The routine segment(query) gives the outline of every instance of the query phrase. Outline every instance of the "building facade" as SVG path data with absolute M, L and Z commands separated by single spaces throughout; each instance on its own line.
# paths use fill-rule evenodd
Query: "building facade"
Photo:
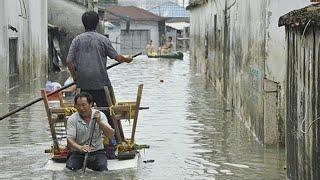
M 298 20 L 302 19 L 305 23 L 282 23 L 283 27 L 278 28 L 279 17 L 295 9 L 301 8 L 311 4 L 310 0 L 285 0 L 281 1 L 273 0 L 230 1 L 230 0 L 213 1 L 195 0 L 190 3 L 188 7 L 191 12 L 190 26 L 191 46 L 191 58 L 192 63 L 198 71 L 204 73 L 217 89 L 228 101 L 259 142 L 265 145 L 285 145 L 287 157 L 287 175 L 289 179 L 319 179 L 319 144 L 318 99 L 318 72 L 319 26 L 312 24 L 313 20 L 309 15 L 292 18 Z M 311 8 L 307 11 L 314 11 L 316 15 L 320 10 Z M 286 26 L 286 34 L 284 26 Z
M 0 3 L 0 24 L 1 28 L 0 33 L 0 60 L 2 65 L 0 69 L 0 83 L 3 85 L 0 91 L 5 92 L 23 83 L 30 83 L 34 80 L 47 75 L 47 61 L 48 57 L 47 48 L 47 0 L 2 0 Z
M 161 39 L 165 34 L 165 18 L 158 16 L 138 7 L 130 6 L 105 6 L 105 8 L 99 7 L 100 11 L 104 11 L 104 18 L 105 24 L 109 24 L 105 28 L 105 35 L 107 35 L 113 43 L 117 50 L 123 54 L 133 54 L 137 52 L 145 52 L 145 50 L 148 40 L 153 40 L 153 46 L 158 49 Z
M 83 26 L 81 18 L 83 13 L 87 10 L 87 6 L 82 4 L 78 2 L 72 2 L 76 0 L 48 0 L 48 23 L 58 28 L 59 33 L 53 35 L 58 39 L 60 50 L 62 62 L 65 66 L 66 62 L 66 59 L 69 47 L 74 37 L 84 32 L 85 30 Z M 52 34 L 49 35 L 52 36 Z
M 287 91 L 286 102 L 287 106 L 286 111 L 286 132 L 287 166 L 288 179 L 312 179 L 316 180 L 320 179 L 320 152 L 319 148 L 320 142 L 320 96 L 319 92 L 320 88 L 320 45 L 320 3 L 292 11 L 280 18 L 279 22 L 279 26 L 285 26 L 286 30 L 286 42 L 287 46 L 286 57 L 287 70 L 286 77 L 286 93 Z
M 156 6 L 158 6 L 164 3 L 169 2 L 173 2 L 181 5 L 185 5 L 187 4 L 187 0 L 118 0 L 119 5 L 126 6 L 135 6 L 144 9 L 148 10 Z
M 148 11 L 152 13 L 162 17 L 166 17 L 166 22 L 189 22 L 190 18 L 190 16 L 189 11 L 188 11 L 182 6 L 174 2 L 169 1 L 167 2 L 161 3 L 161 4 L 150 9 Z
M 191 13 L 190 21 L 191 51 L 191 59 L 199 71 L 205 73 L 207 76 L 235 110 L 252 132 L 262 144 L 271 145 L 285 144 L 285 81 L 286 65 L 285 60 L 286 45 L 284 29 L 277 26 L 278 18 L 287 11 L 310 4 L 310 0 L 288 0 L 284 1 L 272 0 L 255 0 L 243 1 L 217 0 L 213 1 L 195 0 L 190 3 L 188 7 Z

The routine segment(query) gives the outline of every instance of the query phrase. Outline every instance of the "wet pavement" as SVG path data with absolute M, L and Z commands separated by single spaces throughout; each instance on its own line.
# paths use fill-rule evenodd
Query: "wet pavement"
M 84 175 L 79 172 L 73 172 L 66 170 L 59 172 L 47 171 L 43 168 L 49 158 L 43 151 L 51 147 L 51 142 L 49 129 L 45 111 L 42 101 L 0 122 L 0 140 L 2 145 L 0 149 L 0 179 L 146 179 L 285 179 L 285 154 L 283 149 L 266 148 L 256 142 L 239 118 L 228 107 L 224 107 L 224 100 L 205 79 L 202 75 L 196 73 L 190 66 L 188 56 L 183 60 L 157 59 L 149 59 L 145 56 L 140 56 L 131 64 L 122 64 L 109 70 L 109 75 L 114 87 L 116 97 L 118 101 L 135 100 L 138 85 L 144 83 L 141 106 L 150 106 L 149 110 L 140 110 L 136 138 L 136 143 L 150 145 L 150 149 L 141 152 L 141 159 L 136 170 L 128 170 L 99 173 L 89 171 Z M 0 97 L 0 112 L 3 114 L 40 96 L 39 88 L 44 87 L 45 79 L 29 86 L 17 88 Z M 51 75 L 49 79 L 63 83 L 66 78 L 66 72 Z M 143 160 L 154 160 L 154 163 L 143 163 Z M 128 126 L 129 122 L 123 122 Z

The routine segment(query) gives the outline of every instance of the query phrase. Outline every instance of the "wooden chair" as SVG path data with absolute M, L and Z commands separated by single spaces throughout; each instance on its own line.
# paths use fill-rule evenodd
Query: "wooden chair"
M 41 90 L 41 96 L 42 94 L 43 101 L 47 115 L 48 121 L 53 142 L 53 149 L 56 151 L 60 151 L 60 150 L 65 148 L 66 144 L 66 125 L 67 118 L 65 115 L 65 109 L 68 105 L 63 102 L 61 92 L 59 95 L 59 106 L 57 107 L 50 107 L 47 95 L 44 89 Z
M 115 126 L 115 130 L 116 134 L 115 136 L 118 143 L 124 142 L 125 138 L 121 122 L 121 120 L 133 120 L 133 124 L 132 129 L 130 141 L 134 143 L 136 129 L 138 116 L 139 112 L 142 93 L 143 87 L 143 83 L 138 86 L 136 101 L 130 102 L 116 102 L 116 99 L 114 95 L 113 90 L 109 90 L 108 87 L 105 87 L 105 91 L 108 105 L 112 107 L 109 108 L 103 107 L 104 109 L 98 108 L 100 110 L 105 110 L 109 111 Z M 63 98 L 61 93 L 59 93 L 59 107 L 50 107 L 48 99 L 46 93 L 44 89 L 42 89 L 41 94 L 43 98 L 44 105 L 47 113 L 48 121 L 52 137 L 53 143 L 53 149 L 59 151 L 64 148 L 67 144 L 62 144 L 59 142 L 66 140 L 66 133 L 64 137 L 63 134 L 58 134 L 61 137 L 58 137 L 57 132 L 61 133 L 66 131 L 67 120 L 67 116 L 65 115 L 65 111 L 67 107 L 73 107 L 73 104 L 71 103 L 64 102 Z
M 132 102 L 116 102 L 116 100 L 114 95 L 113 90 L 109 90 L 108 87 L 104 87 L 108 105 L 110 106 L 108 110 L 113 121 L 116 134 L 115 135 L 117 142 L 120 143 L 125 141 L 125 138 L 121 122 L 122 119 L 131 120 L 133 120 L 133 123 L 131 135 L 131 140 L 130 138 L 131 143 L 134 143 L 137 121 L 139 112 L 142 93 L 143 87 L 143 83 L 138 86 L 137 96 L 136 101 Z

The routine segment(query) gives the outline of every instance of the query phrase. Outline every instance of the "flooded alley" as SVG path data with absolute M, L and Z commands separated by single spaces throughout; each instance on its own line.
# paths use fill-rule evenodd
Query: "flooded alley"
M 120 100 L 130 100 L 135 98 L 138 84 L 144 84 L 141 105 L 150 107 L 150 109 L 140 111 L 136 137 L 136 143 L 150 145 L 150 149 L 142 150 L 137 170 L 132 170 L 98 173 L 89 171 L 84 175 L 79 172 L 72 172 L 68 170 L 60 171 L 47 171 L 43 168 L 49 158 L 43 151 L 51 147 L 51 140 L 49 128 L 43 103 L 40 102 L 0 122 L 0 140 L 2 144 L 0 148 L 0 179 L 133 179 L 278 179 L 285 179 L 286 175 L 285 167 L 285 149 L 267 148 L 257 142 L 248 129 L 230 107 L 224 107 L 224 100 L 221 95 L 217 93 L 211 83 L 201 74 L 197 74 L 190 64 L 188 54 L 183 60 L 161 59 L 149 59 L 145 56 L 140 56 L 131 64 L 122 64 L 109 70 L 109 76 L 114 87 L 116 98 Z M 20 87 L 10 91 L 7 97 L 1 97 L 0 111 L 3 115 L 10 110 L 20 106 L 40 96 L 40 88 L 45 85 L 45 80 L 31 87 Z M 67 77 L 65 72 L 50 75 L 50 80 L 63 82 Z M 143 160 L 154 160 L 154 163 L 144 163 Z M 129 125 L 128 121 L 123 124 Z

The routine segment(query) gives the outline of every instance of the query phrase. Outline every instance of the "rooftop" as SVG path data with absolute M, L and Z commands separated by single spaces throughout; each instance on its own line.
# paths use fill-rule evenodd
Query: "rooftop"
M 189 12 L 183 7 L 173 2 L 166 2 L 158 6 L 154 7 L 148 10 L 154 14 L 156 14 L 163 17 L 168 17 L 173 18 L 171 17 L 185 18 L 189 18 L 190 16 Z
M 177 22 L 175 23 L 166 23 L 166 26 L 168 26 L 174 29 L 178 30 L 182 30 L 186 27 L 190 27 L 190 24 L 185 22 Z
M 162 21 L 165 19 L 164 18 L 154 14 L 150 12 L 140 8 L 133 6 L 115 6 L 111 5 L 113 6 L 107 6 L 104 8 L 105 12 L 105 16 L 104 18 L 110 21 L 111 20 L 120 20 L 124 18 L 128 18 L 137 21 Z
M 186 8 L 187 10 L 191 10 L 204 4 L 208 2 L 205 0 L 189 0 L 189 4 Z
M 284 15 L 279 18 L 278 26 L 284 26 L 297 27 L 304 26 L 307 24 L 316 26 L 320 26 L 320 3 L 316 3 L 305 7 L 301 9 L 295 10 L 292 11 Z

